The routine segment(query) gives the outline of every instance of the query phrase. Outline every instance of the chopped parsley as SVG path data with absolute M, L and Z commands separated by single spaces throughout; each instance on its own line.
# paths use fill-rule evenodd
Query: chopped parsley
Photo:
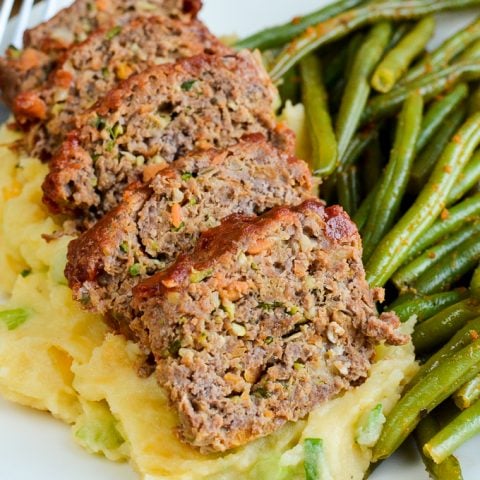
M 189 279 L 191 283 L 198 283 L 209 277 L 213 274 L 213 268 L 208 269 L 199 271 L 193 269 L 191 275 L 190 273 Z
M 129 249 L 129 246 L 127 241 L 123 241 L 120 245 L 120 250 L 124 253 L 128 253 Z
M 190 91 L 193 87 L 196 82 L 197 81 L 193 79 L 191 80 L 186 81 L 181 84 L 181 89 L 185 91 Z
M 285 307 L 284 303 L 282 302 L 275 301 L 271 303 L 265 302 L 259 302 L 258 306 L 263 310 L 266 311 L 271 311 L 275 309 L 276 308 Z
M 179 232 L 181 230 L 185 227 L 185 223 L 182 221 L 178 227 L 173 227 L 172 226 L 171 231 L 175 232 Z
M 31 274 L 32 272 L 33 271 L 29 268 L 22 270 L 20 274 L 23 278 L 25 278 Z
M 106 125 L 106 119 L 98 115 L 97 114 L 93 120 L 92 118 L 91 125 L 98 129 L 100 131 L 104 129 Z
M 190 172 L 183 172 L 181 175 L 181 179 L 184 181 L 186 181 L 192 178 L 193 178 L 193 174 Z
M 170 343 L 168 350 L 171 356 L 177 356 L 179 351 L 181 347 L 181 340 L 177 339 Z

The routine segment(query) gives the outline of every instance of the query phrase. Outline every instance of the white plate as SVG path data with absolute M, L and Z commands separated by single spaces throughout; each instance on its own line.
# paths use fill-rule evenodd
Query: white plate
M 48 414 L 36 412 L 7 402 L 0 399 L 0 480 L 88 480 L 92 479 L 111 480 L 138 480 L 137 476 L 128 465 L 119 465 L 100 458 L 89 455 L 73 442 L 70 436 L 69 427 L 51 418 Z M 327 0 L 227 0 L 204 0 L 205 5 L 201 16 L 214 33 L 221 35 L 235 32 L 242 36 L 252 33 L 263 27 L 286 21 L 294 16 L 306 13 L 326 4 Z M 428 478 L 412 444 L 408 444 L 392 458 L 380 465 L 371 477 L 371 480 L 423 480 Z M 480 438 L 475 438 L 458 451 L 458 456 L 462 464 L 465 480 L 478 480 L 480 476 Z M 474 18 L 476 13 L 472 11 L 459 14 L 442 15 L 438 29 L 440 35 L 435 39 L 435 43 Z M 42 18 L 42 6 L 37 6 L 31 24 Z M 68 0 L 57 0 L 59 7 L 68 3 Z

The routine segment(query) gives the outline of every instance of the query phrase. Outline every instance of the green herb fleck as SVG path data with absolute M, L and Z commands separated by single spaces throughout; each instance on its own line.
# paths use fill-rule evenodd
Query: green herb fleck
M 128 253 L 129 249 L 129 245 L 127 241 L 123 241 L 120 245 L 120 250 L 124 253 Z
M 119 136 L 123 134 L 124 132 L 122 125 L 117 122 L 113 127 L 108 127 L 107 130 L 109 133 L 110 137 L 112 140 L 116 140 Z
M 197 81 L 193 79 L 191 80 L 186 81 L 181 84 L 181 89 L 185 91 L 190 91 L 196 82 Z
M 170 343 L 168 350 L 171 356 L 177 356 L 179 351 L 181 347 L 181 340 L 177 339 Z
M 107 40 L 111 40 L 115 37 L 121 33 L 122 29 L 120 26 L 116 26 L 112 28 L 106 33 L 106 38 Z
M 196 198 L 197 197 L 191 197 L 189 200 L 189 205 L 191 205 L 192 206 L 197 204 L 198 202 Z
M 23 278 L 25 278 L 29 276 L 32 272 L 33 271 L 29 268 L 22 270 L 20 274 Z
M 13 330 L 17 328 L 21 325 L 26 322 L 31 313 L 28 310 L 21 308 L 18 309 L 0 311 L 0 321 L 6 324 L 9 331 Z
M 183 172 L 181 176 L 181 179 L 184 181 L 186 181 L 192 178 L 193 178 L 193 174 L 190 172 Z
M 198 283 L 209 277 L 213 274 L 213 268 L 212 268 L 200 271 L 199 271 L 192 269 L 192 273 L 190 274 L 189 279 L 191 283 Z
M 272 336 L 268 336 L 267 338 L 266 336 L 265 343 L 265 344 L 270 345 L 273 341 L 274 340 Z
M 299 371 L 305 368 L 305 365 L 303 363 L 299 362 L 294 362 L 294 366 L 293 364 L 295 370 L 298 371 Z
M 259 302 L 258 306 L 263 310 L 266 311 L 271 311 L 275 309 L 276 308 L 285 307 L 284 303 L 282 302 L 275 301 L 271 303 L 265 302 Z
M 263 398 L 268 398 L 272 395 L 271 394 L 265 387 L 257 387 L 253 392 L 254 395 Z
M 293 306 L 285 308 L 285 312 L 289 315 L 294 315 L 299 311 L 299 307 L 295 306 Z
M 100 154 L 91 154 L 92 161 L 95 162 L 97 161 L 100 156 Z
M 108 79 L 110 76 L 110 72 L 108 68 L 107 67 L 103 67 L 101 71 L 102 73 L 103 78 Z
M 171 231 L 175 232 L 179 232 L 181 230 L 185 227 L 185 223 L 182 221 L 178 227 L 173 227 L 172 225 Z
M 91 124 L 93 126 L 98 130 L 100 131 L 104 129 L 106 125 L 106 119 L 98 115 L 96 115 L 95 118 L 92 119 Z
M 139 263 L 135 263 L 130 267 L 128 271 L 130 276 L 134 277 L 140 275 L 141 271 L 141 264 Z
M 116 143 L 115 140 L 109 140 L 106 145 L 106 151 L 111 152 L 114 148 Z

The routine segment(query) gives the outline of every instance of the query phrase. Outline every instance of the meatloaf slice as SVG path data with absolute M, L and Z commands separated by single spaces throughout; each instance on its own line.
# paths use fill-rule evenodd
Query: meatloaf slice
M 136 17 L 113 35 L 107 30 L 98 30 L 84 42 L 71 48 L 63 61 L 52 74 L 48 83 L 35 90 L 26 91 L 18 95 L 12 105 L 17 121 L 27 133 L 27 149 L 31 155 L 45 160 L 51 157 L 68 132 L 74 128 L 76 117 L 91 106 L 122 80 L 153 66 L 204 53 L 226 54 L 231 52 L 197 20 L 184 21 L 155 16 L 157 17 Z
M 128 0 L 76 0 L 71 6 L 62 10 L 51 19 L 25 32 L 24 37 L 25 50 L 19 51 L 14 48 L 7 49 L 7 57 L 0 59 L 0 87 L 5 101 L 9 106 L 18 93 L 38 86 L 46 80 L 49 73 L 63 53 L 72 45 L 83 41 L 98 28 L 102 27 L 107 28 L 114 27 L 112 34 L 116 31 L 114 25 L 120 25 L 135 15 L 162 15 L 174 17 L 195 16 L 201 6 L 201 0 L 148 0 L 144 1 Z
M 355 225 L 340 206 L 326 208 L 317 200 L 309 200 L 297 207 L 278 207 L 259 217 L 233 215 L 224 220 L 221 225 L 202 234 L 193 252 L 182 256 L 168 269 L 138 284 L 134 290 L 134 306 L 143 313 L 136 324 L 155 356 L 159 381 L 168 391 L 171 401 L 179 414 L 179 432 L 182 439 L 206 452 L 227 450 L 272 432 L 287 421 L 295 421 L 305 416 L 319 403 L 366 380 L 377 342 L 402 343 L 408 339 L 395 331 L 399 323 L 395 314 L 377 316 L 374 301 L 380 292 L 369 290 L 361 260 L 361 241 Z
M 108 321 L 115 330 L 131 337 L 130 322 L 133 316 L 130 304 L 132 287 L 142 279 L 168 266 L 181 251 L 189 251 L 202 231 L 219 224 L 221 219 L 234 212 L 253 214 L 265 211 L 282 203 L 298 204 L 310 196 L 311 177 L 308 167 L 304 162 L 277 150 L 260 135 L 254 135 L 227 149 L 195 153 L 178 160 L 156 173 L 157 166 L 153 165 L 144 170 L 147 182 L 128 191 L 123 201 L 92 228 L 69 245 L 66 275 L 75 297 L 88 308 L 107 315 Z
M 258 58 L 247 50 L 241 53 L 224 56 L 202 55 L 155 67 L 132 77 L 113 90 L 93 108 L 78 119 L 79 128 L 71 132 L 50 163 L 50 172 L 43 185 L 44 201 L 54 213 L 74 214 L 98 218 L 117 205 L 126 186 L 139 178 L 145 165 L 169 163 L 191 151 L 201 148 L 219 148 L 233 144 L 245 134 L 261 133 L 288 149 L 292 149 L 291 138 L 282 127 L 279 133 L 273 109 L 276 90 Z

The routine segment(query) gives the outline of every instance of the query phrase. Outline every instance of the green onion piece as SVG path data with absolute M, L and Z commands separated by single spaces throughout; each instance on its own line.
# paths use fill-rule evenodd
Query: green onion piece
M 383 413 L 383 405 L 379 402 L 368 414 L 362 418 L 357 426 L 355 442 L 364 447 L 372 448 L 376 443 L 381 433 L 382 427 L 386 420 L 386 418 Z
M 194 79 L 186 81 L 181 84 L 181 89 L 185 91 L 190 91 L 196 82 L 196 80 L 192 80 Z
M 137 263 L 135 263 L 130 267 L 128 271 L 130 276 L 134 277 L 140 275 L 141 271 L 141 264 Z
M 306 480 L 330 480 L 331 478 L 326 465 L 325 453 L 324 449 L 323 440 L 318 438 L 306 438 L 304 441 L 304 460 L 305 476 Z
M 122 29 L 120 26 L 116 26 L 112 28 L 106 33 L 106 38 L 107 40 L 111 40 L 115 37 L 121 33 Z
M 9 331 L 13 330 L 17 328 L 21 325 L 26 322 L 31 313 L 27 310 L 22 308 L 17 308 L 19 309 L 14 309 L 10 310 L 0 311 L 0 321 L 4 323 Z
M 32 272 L 33 271 L 29 268 L 25 268 L 27 269 L 22 270 L 20 274 L 23 278 L 25 278 L 31 274 Z
M 190 274 L 189 279 L 191 283 L 198 283 L 209 277 L 213 274 L 213 268 L 199 271 L 192 269 L 192 273 Z

